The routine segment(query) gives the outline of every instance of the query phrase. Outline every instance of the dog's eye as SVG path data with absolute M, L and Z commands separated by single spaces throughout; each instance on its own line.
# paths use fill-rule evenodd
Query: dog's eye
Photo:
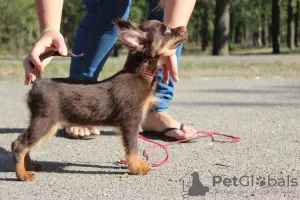
M 166 27 L 164 34 L 164 35 L 168 35 L 172 33 L 171 29 L 168 27 Z

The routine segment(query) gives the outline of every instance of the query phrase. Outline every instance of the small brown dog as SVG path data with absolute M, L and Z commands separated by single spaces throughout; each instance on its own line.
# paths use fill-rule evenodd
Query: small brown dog
M 37 171 L 41 168 L 40 164 L 32 161 L 29 154 L 31 148 L 33 147 L 46 137 L 55 134 L 59 125 L 63 124 L 85 126 L 99 126 L 103 125 L 116 127 L 119 131 L 121 135 L 125 152 L 125 156 L 129 171 L 133 174 L 149 174 L 151 171 L 151 166 L 149 162 L 140 159 L 138 155 L 138 138 L 139 128 L 144 117 L 153 104 L 154 97 L 153 94 L 156 87 L 156 79 L 154 75 L 157 72 L 159 59 L 161 54 L 172 49 L 176 49 L 179 45 L 187 40 L 187 31 L 185 27 L 170 28 L 158 21 L 151 20 L 139 25 L 129 21 L 121 20 L 117 20 L 116 24 L 120 27 L 119 40 L 128 47 L 129 51 L 128 57 L 123 69 L 108 79 L 98 82 L 89 82 L 67 79 L 37 79 L 33 84 L 33 86 L 28 95 L 28 104 L 31 114 L 30 125 L 12 144 L 12 152 L 17 178 L 23 181 L 30 181 L 34 179 L 35 175 L 32 171 Z M 49 52 L 48 56 L 55 55 Z

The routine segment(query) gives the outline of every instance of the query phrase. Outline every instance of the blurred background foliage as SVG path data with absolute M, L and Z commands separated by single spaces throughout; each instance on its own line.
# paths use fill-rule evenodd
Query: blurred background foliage
M 227 55 L 237 50 L 251 48 L 265 48 L 272 47 L 274 41 L 271 35 L 276 35 L 276 26 L 272 26 L 272 19 L 278 19 L 279 31 L 278 39 L 279 45 L 293 49 L 298 46 L 299 30 L 298 24 L 299 20 L 299 0 L 197 0 L 196 5 L 188 25 L 189 35 L 189 40 L 185 47 L 184 51 L 194 55 L 208 55 L 215 51 L 217 55 Z M 28 53 L 39 36 L 39 28 L 35 10 L 34 1 L 22 0 L 0 0 L 0 55 L 22 57 Z M 85 13 L 85 9 L 80 0 L 65 0 L 64 4 L 61 31 L 65 38 L 67 45 L 71 47 L 74 34 L 80 20 Z M 136 22 L 141 23 L 147 18 L 148 8 L 146 1 L 138 0 L 133 0 L 130 16 L 130 19 Z M 280 12 L 276 11 L 276 5 Z M 212 51 L 214 47 L 218 50 Z

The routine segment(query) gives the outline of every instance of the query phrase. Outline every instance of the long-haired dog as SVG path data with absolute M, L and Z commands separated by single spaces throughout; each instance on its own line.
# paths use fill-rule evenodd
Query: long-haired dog
M 138 138 L 139 128 L 144 117 L 152 106 L 154 97 L 153 94 L 156 87 L 156 79 L 155 75 L 158 69 L 158 64 L 161 54 L 172 49 L 176 49 L 179 45 L 187 40 L 187 31 L 185 27 L 171 28 L 158 21 L 151 20 L 139 25 L 129 21 L 121 20 L 117 20 L 116 23 L 120 29 L 119 40 L 128 47 L 129 53 L 123 69 L 111 77 L 105 80 L 97 82 L 88 82 L 73 80 L 67 78 L 41 79 L 36 80 L 28 94 L 28 105 L 31 115 L 29 127 L 12 143 L 12 152 L 17 178 L 23 181 L 30 181 L 34 179 L 35 175 L 32 171 L 37 171 L 41 168 L 40 164 L 32 161 L 30 157 L 30 150 L 42 140 L 47 137 L 55 134 L 59 125 L 100 126 L 104 125 L 116 127 L 121 134 L 125 153 L 125 158 L 130 173 L 140 175 L 149 174 L 151 171 L 151 166 L 149 162 L 140 159 L 138 155 Z M 53 55 L 57 53 L 50 52 L 45 57 Z

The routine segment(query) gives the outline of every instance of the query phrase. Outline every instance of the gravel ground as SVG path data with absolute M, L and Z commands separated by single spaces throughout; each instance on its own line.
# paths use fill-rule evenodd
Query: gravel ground
M 73 140 L 65 138 L 60 133 L 50 141 L 43 143 L 40 147 L 33 150 L 32 157 L 43 164 L 43 170 L 37 173 L 37 179 L 28 183 L 17 181 L 13 171 L 10 144 L 23 130 L 28 124 L 28 113 L 25 102 L 25 95 L 30 87 L 22 85 L 22 83 L 0 82 L 0 199 L 157 199 L 227 199 L 231 200 L 252 199 L 300 199 L 300 125 L 299 121 L 300 111 L 300 79 L 236 79 L 232 80 L 224 79 L 212 79 L 184 80 L 177 84 L 176 95 L 170 106 L 169 113 L 186 125 L 191 125 L 197 129 L 215 131 L 241 137 L 240 143 L 214 143 L 209 139 L 201 138 L 195 142 L 175 145 L 169 147 L 170 161 L 162 167 L 154 168 L 151 175 L 145 176 L 124 175 L 128 170 L 113 163 L 122 157 L 122 148 L 119 136 L 115 135 L 110 128 L 104 128 L 101 136 L 96 137 L 85 140 Z M 161 148 L 150 152 L 153 162 L 157 162 L 163 159 L 165 155 Z M 151 144 L 140 141 L 140 151 Z

